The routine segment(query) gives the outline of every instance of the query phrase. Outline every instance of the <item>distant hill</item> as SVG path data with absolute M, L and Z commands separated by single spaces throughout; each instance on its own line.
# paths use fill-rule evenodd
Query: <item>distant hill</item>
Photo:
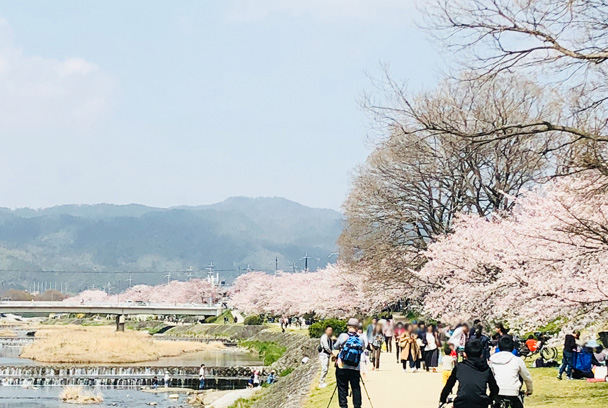
M 212 262 L 222 279 L 230 281 L 249 267 L 256 270 L 274 270 L 277 257 L 280 269 L 304 268 L 303 255 L 308 252 L 310 269 L 323 266 L 329 261 L 342 227 L 342 214 L 333 210 L 310 208 L 283 198 L 257 198 L 235 197 L 216 204 L 190 207 L 157 208 L 134 204 L 128 205 L 65 205 L 42 209 L 0 209 L 0 290 L 11 287 L 31 289 L 36 285 L 56 285 L 58 290 L 66 284 L 71 292 L 93 285 L 124 289 L 130 275 L 132 279 L 131 283 L 159 283 L 171 272 L 171 279 L 187 279 L 188 275 L 206 276 L 205 268 Z M 41 270 L 57 272 L 35 272 Z

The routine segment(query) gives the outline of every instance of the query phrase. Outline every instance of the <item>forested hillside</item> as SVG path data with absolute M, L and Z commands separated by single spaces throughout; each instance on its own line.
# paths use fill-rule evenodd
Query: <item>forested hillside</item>
M 281 270 L 304 269 L 303 257 L 308 252 L 310 269 L 325 265 L 336 248 L 336 241 L 342 226 L 342 215 L 336 211 L 310 208 L 282 198 L 253 198 L 235 197 L 214 205 L 193 207 L 156 208 L 139 205 L 67 205 L 38 210 L 0 208 L 0 288 L 19 287 L 30 290 L 36 282 L 65 288 L 66 281 L 70 292 L 92 286 L 114 289 L 137 283 L 156 283 L 167 279 L 167 275 L 171 272 L 171 279 L 187 279 L 189 275 L 204 276 L 208 265 L 212 262 L 222 278 L 229 281 L 247 268 L 270 271 L 275 269 L 275 258 Z

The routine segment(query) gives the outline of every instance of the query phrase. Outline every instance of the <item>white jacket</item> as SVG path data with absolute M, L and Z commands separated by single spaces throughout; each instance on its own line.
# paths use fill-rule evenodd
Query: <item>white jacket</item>
M 514 355 L 510 352 L 505 351 L 494 354 L 490 359 L 490 365 L 499 388 L 499 395 L 504 396 L 518 396 L 522 385 L 520 377 L 525 381 L 527 393 L 532 393 L 533 389 L 532 377 L 524 362 L 521 358 Z

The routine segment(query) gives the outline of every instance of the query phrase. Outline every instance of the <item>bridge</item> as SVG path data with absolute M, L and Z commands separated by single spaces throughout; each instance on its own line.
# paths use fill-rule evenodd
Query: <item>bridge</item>
M 0 314 L 4 313 L 21 314 L 38 314 L 63 313 L 72 314 L 76 313 L 91 314 L 107 314 L 120 316 L 129 315 L 179 315 L 202 316 L 219 316 L 223 311 L 222 305 L 204 304 L 140 303 L 132 303 L 128 302 L 115 304 L 89 303 L 46 302 L 34 301 L 29 302 L 9 301 L 4 301 L 0 303 Z

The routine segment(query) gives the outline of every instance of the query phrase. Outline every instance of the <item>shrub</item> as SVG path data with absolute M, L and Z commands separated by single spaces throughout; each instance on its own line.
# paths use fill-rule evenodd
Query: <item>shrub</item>
M 346 322 L 338 319 L 328 319 L 313 323 L 309 328 L 309 336 L 313 338 L 320 338 L 323 334 L 327 327 L 330 326 L 333 328 L 334 335 L 338 336 L 338 335 L 347 331 Z
M 254 315 L 253 316 L 249 316 L 245 318 L 244 323 L 244 325 L 262 325 L 263 323 L 262 319 L 260 316 Z

